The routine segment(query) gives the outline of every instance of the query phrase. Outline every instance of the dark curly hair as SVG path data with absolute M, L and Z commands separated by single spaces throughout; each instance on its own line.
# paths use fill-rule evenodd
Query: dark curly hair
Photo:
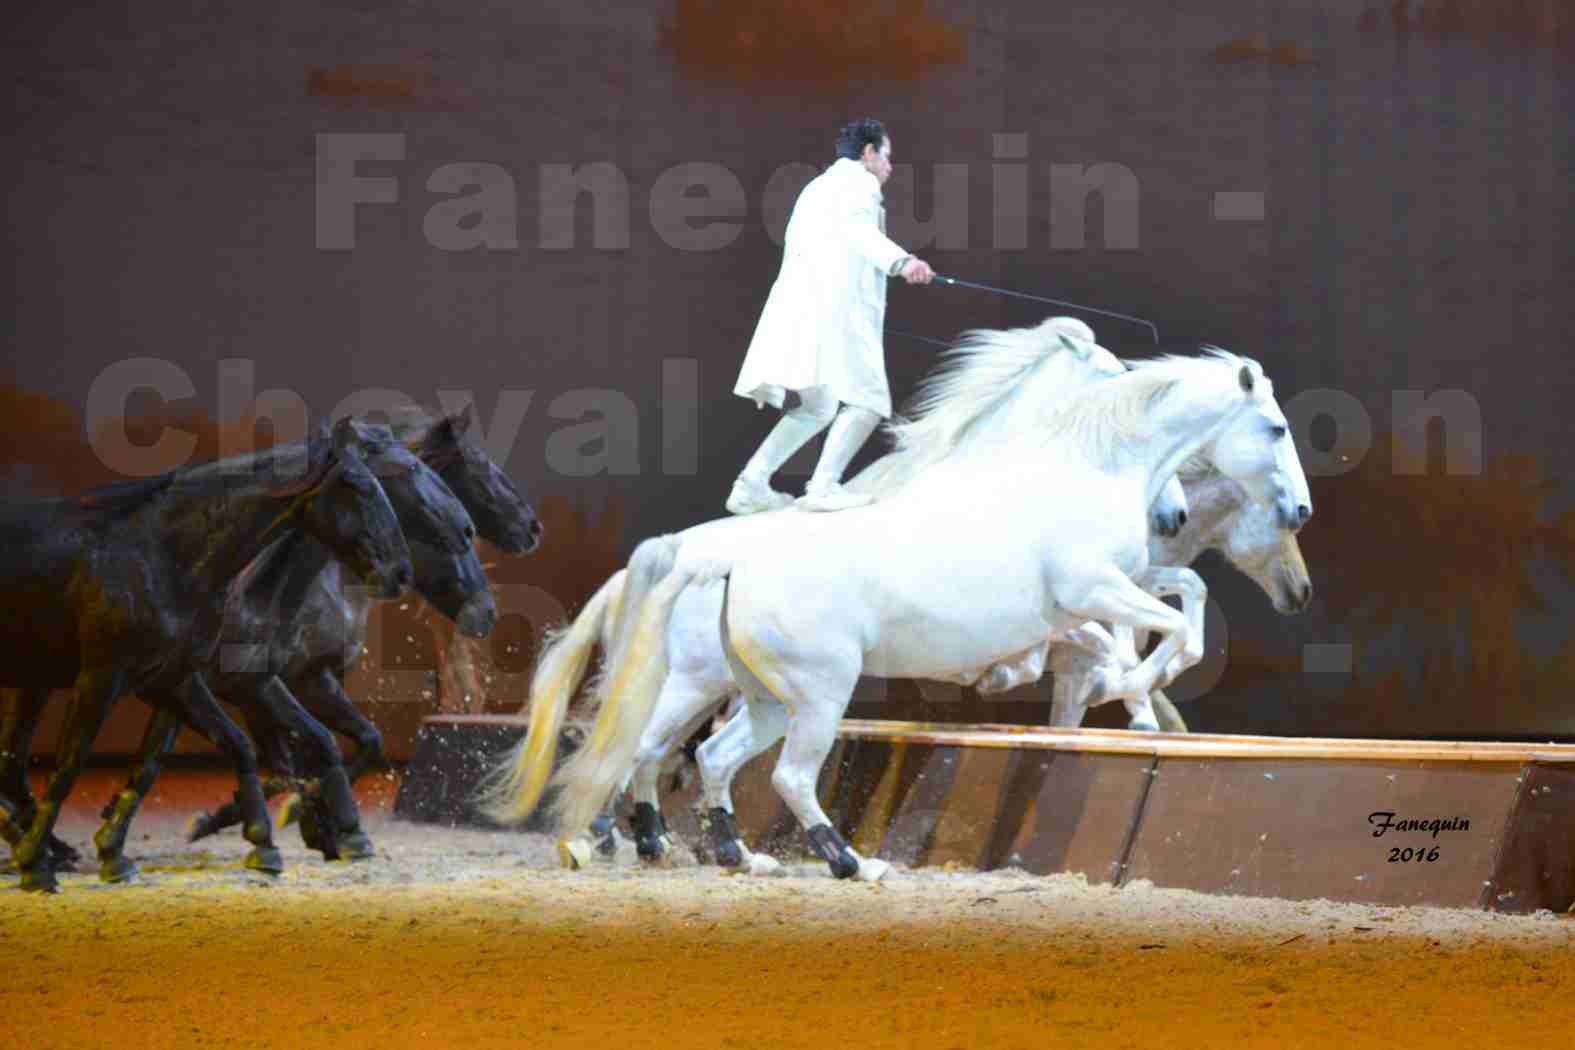
M 865 145 L 873 146 L 878 152 L 887 137 L 886 131 L 881 121 L 871 118 L 864 118 L 848 124 L 840 129 L 837 140 L 836 153 L 838 157 L 856 160 L 861 159 Z

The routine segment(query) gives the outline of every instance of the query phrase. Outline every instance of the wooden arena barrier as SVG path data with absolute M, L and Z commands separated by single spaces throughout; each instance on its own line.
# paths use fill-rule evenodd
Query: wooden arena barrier
M 1080 874 L 1091 882 L 1120 885 L 1136 880 L 1208 893 L 1493 909 L 1498 911 L 1567 910 L 1575 903 L 1575 746 L 1138 733 L 1127 731 L 847 720 L 819 786 L 828 814 L 857 850 L 902 864 Z M 466 804 L 483 763 L 518 739 L 524 721 L 510 716 L 452 716 L 427 719 L 400 791 L 395 813 L 410 819 L 478 823 Z M 755 846 L 778 855 L 803 855 L 802 835 L 770 786 L 770 756 L 747 766 L 733 792 L 740 828 Z M 678 835 L 693 835 L 693 786 L 663 803 Z

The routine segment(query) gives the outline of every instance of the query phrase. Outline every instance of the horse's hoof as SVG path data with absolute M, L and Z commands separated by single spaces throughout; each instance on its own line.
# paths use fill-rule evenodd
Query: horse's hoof
M 278 811 L 277 826 L 282 829 L 296 822 L 300 819 L 303 800 L 301 795 L 297 792 L 293 792 L 286 796 Z
M 246 857 L 244 866 L 248 869 L 271 875 L 280 875 L 284 869 L 281 852 L 276 848 L 272 847 L 255 847 Z
M 214 834 L 213 819 L 211 814 L 203 812 L 193 814 L 188 820 L 185 829 L 186 842 L 193 843 Z
M 747 870 L 749 875 L 759 877 L 770 877 L 783 875 L 786 870 L 783 865 L 772 857 L 761 853 L 748 853 Z
M 858 881 L 874 883 L 880 881 L 890 870 L 890 863 L 877 859 L 860 857 L 858 861 L 858 867 L 855 877 Z
M 744 865 L 747 852 L 742 843 L 734 838 L 716 844 L 714 861 L 718 865 L 725 868 L 738 868 Z
M 1134 719 L 1129 725 L 1129 729 L 1133 731 L 1156 733 L 1161 730 L 1156 720 Z
M 131 882 L 140 874 L 140 869 L 136 862 L 122 855 L 100 861 L 99 873 L 101 881 L 112 884 Z
M 339 858 L 345 860 L 353 862 L 366 860 L 375 857 L 375 849 L 368 836 L 363 831 L 356 831 L 339 838 L 338 847 Z
M 637 853 L 640 859 L 645 865 L 653 867 L 671 867 L 675 864 L 676 844 L 668 834 L 661 834 L 652 839 L 648 839 L 637 843 Z
M 82 859 L 80 852 L 72 846 L 52 835 L 48 839 L 47 849 L 51 864 L 56 870 L 76 870 Z
M 20 889 L 26 892 L 56 894 L 60 892 L 59 882 L 53 870 L 46 864 L 41 864 L 34 868 L 21 871 Z
M 589 866 L 592 861 L 593 848 L 582 837 L 572 840 L 560 840 L 557 845 L 557 849 L 561 866 L 569 870 L 580 870 Z

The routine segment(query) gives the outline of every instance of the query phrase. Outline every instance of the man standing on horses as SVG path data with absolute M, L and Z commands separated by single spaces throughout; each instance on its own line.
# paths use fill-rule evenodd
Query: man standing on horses
M 882 337 L 888 277 L 900 276 L 912 284 L 927 284 L 935 277 L 931 268 L 886 237 L 881 188 L 891 174 L 891 142 L 879 120 L 863 119 L 843 127 L 837 141 L 837 160 L 801 191 L 786 228 L 783 263 L 760 318 L 734 393 L 782 409 L 791 391 L 800 402 L 784 414 L 737 478 L 725 506 L 732 514 L 745 514 L 781 508 L 794 502 L 791 496 L 770 488 L 770 479 L 794 453 L 830 426 L 819 462 L 798 505 L 809 510 L 832 511 L 868 503 L 871 497 L 843 490 L 841 475 L 880 421 L 891 416 L 891 401 L 884 365 Z

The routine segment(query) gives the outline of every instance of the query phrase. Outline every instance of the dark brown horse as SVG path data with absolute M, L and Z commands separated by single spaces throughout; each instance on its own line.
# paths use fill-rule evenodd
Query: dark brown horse
M 310 646 L 300 645 L 287 658 L 287 668 L 280 675 L 305 708 L 326 726 L 352 739 L 356 750 L 347 768 L 352 782 L 368 769 L 385 765 L 381 734 L 344 693 L 343 676 L 361 655 L 369 604 L 353 592 L 347 594 L 327 576 L 318 579 L 302 610 L 303 617 L 321 626 Z M 394 428 L 409 448 L 440 475 L 473 519 L 479 536 L 509 554 L 529 553 L 539 545 L 543 529 L 527 499 L 469 434 L 471 416 L 468 408 L 459 414 L 434 421 L 427 417 L 405 417 Z M 410 541 L 417 571 L 415 589 L 470 637 L 484 637 L 493 622 L 478 623 L 464 593 L 442 593 L 432 585 L 447 574 L 444 566 L 428 563 L 429 554 L 418 539 Z M 330 857 L 344 855 L 345 844 L 336 841 L 331 819 L 314 803 L 298 808 L 292 799 L 285 812 L 303 814 L 303 833 L 309 845 Z M 308 764 L 290 759 L 287 738 L 254 724 L 253 730 L 276 773 Z M 195 815 L 188 831 L 194 841 L 240 822 L 239 809 L 232 803 L 212 813 Z M 287 787 L 287 778 L 275 777 L 267 785 L 270 794 Z
M 73 689 L 54 774 L 32 814 L 16 814 L 28 825 L 12 851 L 25 890 L 55 891 L 58 887 L 47 849 L 55 821 L 110 707 L 128 691 L 167 706 L 217 744 L 236 766 L 247 840 L 254 846 L 247 863 L 265 871 L 279 868 L 252 745 L 216 702 L 200 672 L 214 657 L 233 580 L 262 553 L 304 530 L 385 596 L 400 594 L 414 573 L 397 517 L 377 479 L 353 449 L 354 431 L 343 422 L 331 437 L 322 434 L 299 447 L 175 471 L 156 478 L 120 483 L 75 498 L 14 504 L 0 509 L 0 594 L 10 613 L 0 624 L 0 684 L 30 691 Z M 25 764 L 26 755 L 14 755 L 11 765 Z
M 357 656 L 373 594 L 345 575 L 328 550 L 307 536 L 298 536 L 251 568 L 230 607 L 217 655 L 203 673 L 215 694 L 239 708 L 253 737 L 276 776 L 264 787 L 288 783 L 296 769 L 312 774 L 320 847 L 329 858 L 361 859 L 372 855 L 372 845 L 360 827 L 347 773 L 332 734 L 313 716 L 322 712 L 331 726 L 345 725 L 344 711 L 369 726 L 344 695 L 336 676 Z M 358 447 L 391 500 L 413 554 L 416 590 L 472 637 L 485 637 L 497 619 L 486 575 L 473 549 L 474 528 L 468 513 L 439 475 L 382 426 L 362 424 Z M 138 869 L 122 852 L 128 828 L 180 727 L 173 708 L 158 708 L 146 732 L 128 783 L 105 807 L 105 823 L 94 839 L 105 881 L 129 879 Z M 357 761 L 381 755 L 374 729 L 373 755 L 357 752 Z M 239 806 L 226 809 L 240 822 Z

